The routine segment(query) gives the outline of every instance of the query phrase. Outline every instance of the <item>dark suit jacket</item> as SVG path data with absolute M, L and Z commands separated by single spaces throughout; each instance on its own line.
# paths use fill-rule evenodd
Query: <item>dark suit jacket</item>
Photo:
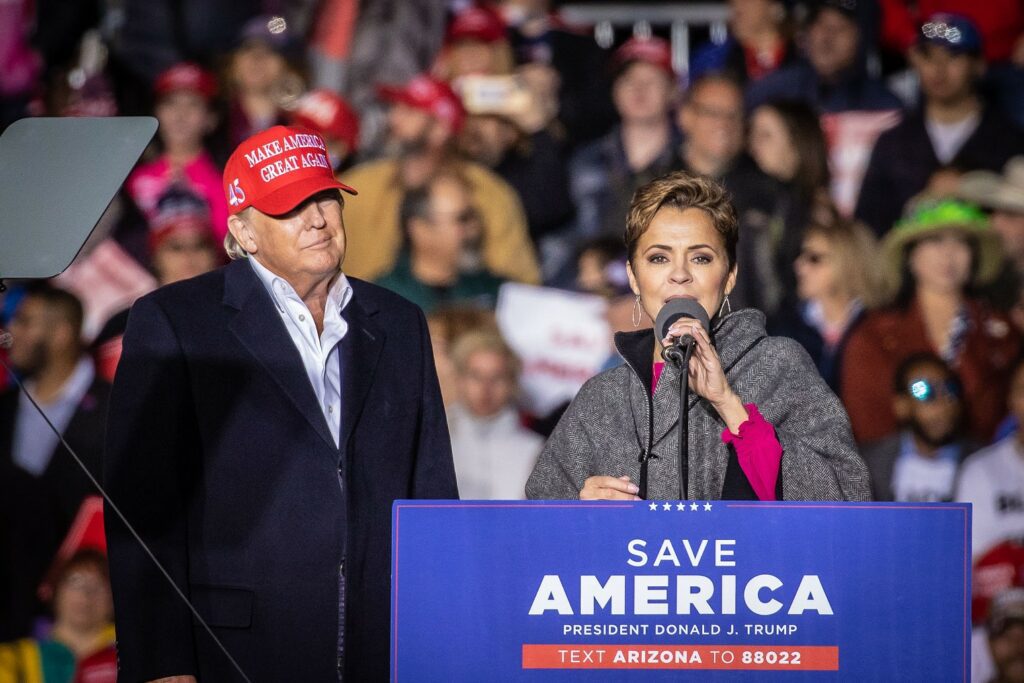
M 20 391 L 14 388 L 0 394 L 0 642 L 29 635 L 32 619 L 45 612 L 35 595 L 84 497 L 97 491 L 70 455 L 58 444 L 46 469 L 38 478 L 13 464 L 13 441 Z M 95 477 L 99 478 L 110 385 L 97 377 L 83 396 L 63 435 Z
M 381 288 L 350 278 L 354 295 L 342 314 L 350 328 L 341 343 L 341 449 L 336 447 L 293 343 L 267 291 L 247 262 L 237 261 L 215 272 L 159 289 L 132 307 L 112 396 L 104 474 L 112 497 L 252 681 L 336 681 L 341 667 L 347 681 L 385 680 L 388 676 L 391 507 L 394 499 L 458 497 L 449 441 L 424 315 L 416 306 Z M 193 673 L 202 681 L 238 681 L 226 659 L 122 524 L 107 514 L 107 530 L 119 641 L 120 681 L 129 682 Z

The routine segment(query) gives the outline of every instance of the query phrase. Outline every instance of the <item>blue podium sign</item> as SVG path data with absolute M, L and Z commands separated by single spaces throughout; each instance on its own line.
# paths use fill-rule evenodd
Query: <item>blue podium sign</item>
M 658 680 L 729 680 L 742 673 L 744 680 L 969 680 L 970 506 L 965 504 L 867 504 L 700 502 L 463 502 L 397 501 L 393 507 L 392 681 L 546 681 L 557 680 L 616 681 L 640 677 Z

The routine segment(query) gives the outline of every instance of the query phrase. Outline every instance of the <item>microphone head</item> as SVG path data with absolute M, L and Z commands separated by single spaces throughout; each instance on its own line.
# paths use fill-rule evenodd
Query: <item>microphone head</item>
M 681 318 L 686 317 L 696 319 L 706 331 L 710 326 L 709 316 L 701 304 L 696 299 L 682 298 L 676 298 L 666 303 L 657 315 L 654 328 L 659 340 L 664 339 L 671 325 Z

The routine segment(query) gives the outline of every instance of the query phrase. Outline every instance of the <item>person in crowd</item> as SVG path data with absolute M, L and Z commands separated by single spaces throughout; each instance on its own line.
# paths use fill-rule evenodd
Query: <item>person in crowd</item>
M 27 290 L 8 327 L 14 339 L 8 360 L 23 378 L 28 394 L 13 386 L 0 395 L 0 496 L 7 504 L 3 508 L 11 517 L 0 521 L 7 533 L 0 535 L 10 546 L 0 548 L 0 563 L 9 564 L 11 575 L 0 599 L 9 608 L 0 612 L 0 641 L 27 635 L 32 619 L 43 609 L 35 597 L 36 589 L 85 496 L 95 489 L 87 476 L 60 444 L 61 437 L 71 446 L 92 475 L 99 477 L 110 386 L 95 373 L 94 363 L 84 351 L 81 335 L 83 316 L 82 304 L 71 293 L 45 285 L 35 285 Z M 54 433 L 29 399 L 29 393 L 59 433 Z
M 538 108 L 530 91 L 516 79 L 506 81 L 509 87 L 498 90 L 493 98 L 486 97 L 487 81 L 464 79 L 461 99 L 469 115 L 458 139 L 459 149 L 468 159 L 490 169 L 513 188 L 523 203 L 531 238 L 541 252 L 543 238 L 562 229 L 572 220 L 574 213 L 570 192 L 566 154 L 562 142 L 546 128 L 537 128 L 544 122 L 534 120 L 533 114 Z
M 988 645 L 994 671 L 990 683 L 1018 683 L 1024 679 L 1024 589 L 1017 587 L 1006 590 L 993 599 L 986 625 Z
M 992 547 L 1005 540 L 1024 538 L 1024 430 L 1018 429 L 995 443 L 969 456 L 963 464 L 957 483 L 955 500 L 972 503 L 972 547 L 974 556 L 979 557 Z M 1018 425 L 1024 418 L 1024 361 L 1018 360 L 1010 374 L 1010 385 L 1007 401 L 1010 415 L 1016 418 Z
M 346 183 L 360 187 L 373 201 L 352 203 L 347 220 L 349 227 L 348 260 L 346 266 L 354 276 L 372 280 L 393 269 L 402 246 L 399 208 L 405 191 L 421 187 L 443 167 L 452 166 L 467 179 L 472 190 L 472 204 L 479 210 L 483 225 L 483 258 L 487 268 L 498 276 L 517 281 L 535 283 L 539 282 L 539 268 L 531 243 L 522 204 L 511 187 L 488 169 L 458 157 L 454 149 L 454 139 L 461 129 L 466 115 L 460 100 L 447 84 L 422 74 L 401 87 L 380 86 L 380 97 L 391 103 L 389 122 L 391 154 L 386 158 L 357 165 L 341 176 Z
M 633 193 L 638 187 L 678 167 L 679 135 L 672 123 L 671 114 L 677 91 L 669 43 L 657 37 L 645 39 L 631 38 L 613 54 L 613 100 L 622 122 L 602 138 L 579 149 L 569 162 L 573 198 L 577 208 L 576 238 L 581 241 L 620 233 Z
M 936 201 L 925 198 L 912 205 L 909 214 L 887 235 L 882 247 L 883 273 L 889 288 L 889 306 L 870 312 L 850 336 L 842 362 L 842 397 L 859 443 L 880 439 L 898 430 L 891 403 L 879 397 L 879 388 L 892 386 L 897 365 L 918 351 L 936 354 L 954 369 L 962 385 L 966 412 L 967 434 L 979 443 L 987 443 L 1005 412 L 1007 371 L 1020 349 L 1020 338 L 1006 317 L 977 298 L 973 291 L 994 279 L 1003 260 L 998 240 L 985 215 L 973 205 L 950 199 Z
M 902 103 L 880 80 L 868 74 L 865 48 L 856 0 L 824 0 L 813 6 L 807 25 L 804 46 L 805 56 L 749 85 L 747 91 L 747 107 L 753 108 L 766 102 L 783 99 L 804 101 L 820 112 L 833 113 L 853 111 L 902 110 Z
M 499 334 L 494 312 L 476 307 L 453 305 L 439 307 L 426 316 L 433 354 L 443 401 L 447 411 L 458 398 L 457 375 L 450 351 L 454 345 L 463 335 L 473 332 L 484 332 Z
M 451 351 L 457 374 L 458 402 L 446 410 L 460 495 L 463 500 L 520 500 L 525 498 L 525 485 L 543 445 L 543 438 L 522 426 L 515 404 L 520 366 L 518 359 L 501 337 L 493 333 L 478 332 L 466 334 L 458 340 Z
M 454 172 L 433 176 L 425 186 L 407 191 L 400 208 L 400 218 L 406 246 L 394 269 L 376 281 L 379 285 L 397 293 L 415 303 L 427 313 L 444 304 L 462 303 L 493 309 L 502 280 L 486 270 L 468 271 L 466 267 L 467 252 L 473 250 L 482 233 L 477 212 L 472 203 L 472 197 L 467 180 Z
M 1012 310 L 1020 305 L 1020 294 L 1024 278 L 1024 156 L 1017 156 L 1008 161 L 1001 175 L 990 171 L 974 171 L 960 176 L 955 194 L 989 211 L 992 227 L 1001 240 L 1005 261 L 999 276 L 983 293 L 1000 310 Z
M 444 43 L 432 70 L 433 75 L 441 80 L 452 82 L 468 75 L 500 75 L 511 74 L 515 66 L 513 54 L 506 32 L 505 22 L 498 11 L 487 5 L 472 4 L 453 15 L 448 25 Z
M 639 313 L 653 320 L 669 299 L 680 297 L 696 299 L 712 321 L 708 331 L 692 318 L 683 318 L 672 325 L 662 340 L 651 329 L 617 335 L 616 344 L 627 364 L 598 374 L 583 386 L 551 435 L 527 484 L 527 497 L 549 499 L 787 499 L 868 500 L 868 472 L 856 450 L 843 408 L 817 372 L 807 354 L 791 339 L 766 336 L 763 313 L 749 309 L 729 311 L 728 296 L 736 283 L 738 222 L 724 188 L 709 178 L 678 172 L 655 180 L 636 192 L 624 233 L 629 257 L 627 273 Z M 680 370 L 662 361 L 661 350 L 684 335 L 692 335 L 696 348 L 685 371 L 695 399 L 689 406 L 689 459 L 686 471 L 680 471 L 678 433 Z
M 1013 155 L 1024 153 L 1024 134 L 997 109 L 985 105 L 976 88 L 984 68 L 981 38 L 974 24 L 962 16 L 936 14 L 922 24 L 916 44 L 907 52 L 910 62 L 919 78 L 923 102 L 920 110 L 908 113 L 898 125 L 882 134 L 874 146 L 858 199 L 855 214 L 879 235 L 886 233 L 900 216 L 907 202 L 923 190 L 934 172 L 943 166 L 952 166 L 964 171 L 983 169 L 999 172 Z
M 298 64 L 302 46 L 290 27 L 279 17 L 260 15 L 247 21 L 238 35 L 237 45 L 229 56 L 224 80 L 228 97 L 227 133 L 229 145 L 232 150 L 245 139 L 256 133 L 274 126 L 286 123 L 287 117 L 282 105 L 299 96 L 305 88 Z
M 215 127 L 216 119 L 211 102 L 216 93 L 216 82 L 212 74 L 193 63 L 182 63 L 172 67 L 158 77 L 153 88 L 156 98 L 154 113 L 160 124 L 158 130 L 161 152 L 156 159 L 138 166 L 129 177 L 125 185 L 127 192 L 147 220 L 152 220 L 157 210 L 157 202 L 172 184 L 185 186 L 206 201 L 217 240 L 222 240 L 227 231 L 227 204 L 220 186 L 220 170 L 204 143 L 204 139 Z
M 738 83 L 724 74 L 710 73 L 692 82 L 684 94 L 682 101 L 676 112 L 676 122 L 683 135 L 680 151 L 682 169 L 695 174 L 706 175 L 720 180 L 729 188 L 729 177 L 736 167 L 750 164 L 750 160 L 744 152 L 744 123 L 743 92 Z
M 449 440 L 422 310 L 385 289 L 346 276 L 342 269 L 346 246 L 342 192 L 355 192 L 334 177 L 322 138 L 302 128 L 273 127 L 244 142 L 227 161 L 223 191 L 230 199 L 229 266 L 158 289 L 133 304 L 110 404 L 103 474 L 106 490 L 167 572 L 161 573 L 119 517 L 106 518 L 121 678 L 136 682 L 176 676 L 188 682 L 234 680 L 239 667 L 248 677 L 275 680 L 380 680 L 388 673 L 389 536 L 392 501 L 401 498 L 458 498 Z M 234 665 L 196 623 L 167 578 L 198 605 L 199 612 L 233 648 Z
M 211 270 L 221 263 L 223 253 L 218 247 L 206 202 L 181 186 L 171 186 L 160 199 L 149 223 L 148 244 L 151 268 L 160 286 L 198 276 Z M 113 381 L 122 348 L 122 338 L 126 328 L 130 308 L 111 315 L 92 342 L 92 350 L 98 375 L 109 382 Z
M 292 125 L 311 129 L 323 136 L 328 148 L 328 157 L 335 172 L 342 172 L 350 167 L 359 149 L 360 120 L 358 114 L 343 97 L 330 90 L 324 89 L 317 89 L 304 94 L 297 102 L 288 114 Z
M 62 564 L 55 578 L 52 602 L 53 624 L 42 638 L 28 638 L 0 645 L 0 681 L 44 683 L 115 683 L 117 676 L 112 601 L 107 560 L 101 551 L 89 548 L 78 551 Z
M 912 3 L 905 0 L 881 0 L 879 4 L 881 11 L 880 24 L 883 46 L 898 54 L 904 54 L 916 41 L 923 19 L 938 13 L 961 15 L 969 19 L 977 28 L 982 38 L 983 55 L 986 62 L 985 89 L 1000 109 L 1020 127 L 1024 127 L 1024 109 L 1022 102 L 1024 91 L 1024 8 L 1018 0 L 989 0 L 982 2 L 971 0 L 918 0 Z
M 792 39 L 792 30 L 786 2 L 779 0 L 728 0 L 730 37 L 721 44 L 708 43 L 697 50 L 692 59 L 691 73 L 695 78 L 708 71 L 726 71 L 743 85 L 759 80 L 783 66 L 792 63 L 796 56 L 796 49 Z
M 604 135 L 615 123 L 616 115 L 610 96 L 611 88 L 608 75 L 609 53 L 594 40 L 592 27 L 572 26 L 553 8 L 551 0 L 502 0 L 499 7 L 507 26 L 507 31 L 516 61 L 521 66 L 516 70 L 523 74 L 523 67 L 546 75 L 557 84 L 557 120 L 563 130 L 567 147 L 571 149 Z
M 771 334 L 787 336 L 799 341 L 811 356 L 820 373 L 834 392 L 839 394 L 844 350 L 851 334 L 868 309 L 878 304 L 882 285 L 876 269 L 877 245 L 873 235 L 865 226 L 836 216 L 833 220 L 820 224 L 811 224 L 806 230 L 800 251 L 793 265 L 797 283 L 798 306 L 784 308 L 769 322 L 768 329 Z
M 873 499 L 885 501 L 922 502 L 940 502 L 953 500 L 955 479 L 960 465 L 971 449 L 962 434 L 963 412 L 962 391 L 957 377 L 942 359 L 930 352 L 911 355 L 897 367 L 894 377 L 892 408 L 900 427 L 897 433 L 863 447 L 862 454 L 871 474 Z
M 741 242 L 739 285 L 739 300 L 772 316 L 783 307 L 795 305 L 796 281 L 792 265 L 800 250 L 805 226 L 815 222 L 827 222 L 833 214 L 828 193 L 830 175 L 826 142 L 816 114 L 808 105 L 798 101 L 781 101 L 762 105 L 753 112 L 749 141 L 750 152 L 762 172 L 771 178 L 769 202 L 752 200 L 754 211 L 748 209 L 744 214 L 744 238 Z

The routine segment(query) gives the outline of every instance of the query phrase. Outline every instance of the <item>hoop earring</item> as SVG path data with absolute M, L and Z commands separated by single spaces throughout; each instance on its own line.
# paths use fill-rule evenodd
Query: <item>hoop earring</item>
M 634 327 L 639 327 L 640 323 L 642 320 L 642 312 L 640 302 L 640 295 L 638 294 L 636 295 L 632 314 L 632 323 Z
M 725 314 L 727 315 L 732 312 L 731 301 L 730 303 L 728 294 L 726 294 L 716 317 L 721 318 L 723 314 L 723 310 L 728 306 L 728 312 Z

